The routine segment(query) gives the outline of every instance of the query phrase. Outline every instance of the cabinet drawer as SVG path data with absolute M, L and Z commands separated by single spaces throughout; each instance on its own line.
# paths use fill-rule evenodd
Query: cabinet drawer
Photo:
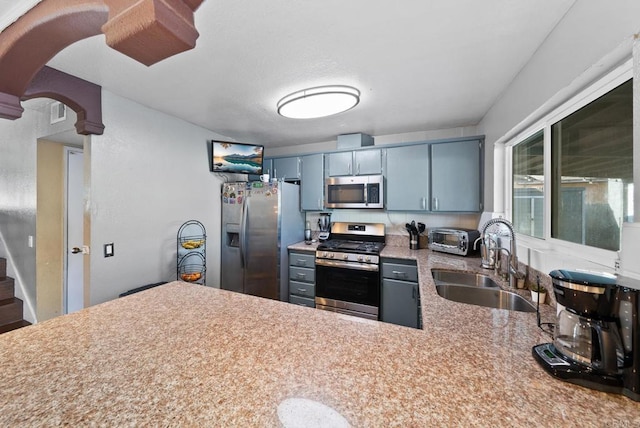
M 306 283 L 295 281 L 289 281 L 289 290 L 290 294 L 299 296 L 308 297 L 314 299 L 315 297 L 315 284 Z
M 301 297 L 293 295 L 290 295 L 289 301 L 290 303 L 308 307 L 315 308 L 315 300 L 311 298 Z
M 315 253 L 295 253 L 291 252 L 289 256 L 289 265 L 292 266 L 304 267 L 311 268 L 315 268 Z
M 315 269 L 304 268 L 300 267 L 290 266 L 289 269 L 289 281 L 296 281 L 310 283 L 315 284 Z
M 417 265 L 410 265 L 390 263 L 382 263 L 382 274 L 383 278 L 387 278 L 408 281 L 417 282 L 418 278 Z

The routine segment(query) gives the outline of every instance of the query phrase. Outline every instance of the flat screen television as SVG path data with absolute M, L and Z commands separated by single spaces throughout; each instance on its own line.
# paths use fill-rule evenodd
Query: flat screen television
M 264 146 L 260 145 L 230 142 L 211 140 L 211 171 L 221 173 L 230 173 L 253 174 L 262 175 Z

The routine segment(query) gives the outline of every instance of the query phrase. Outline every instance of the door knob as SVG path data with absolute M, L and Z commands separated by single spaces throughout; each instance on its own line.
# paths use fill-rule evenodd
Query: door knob
M 83 252 L 82 251 L 82 249 L 78 247 L 73 247 L 71 251 L 71 253 L 75 254 Z

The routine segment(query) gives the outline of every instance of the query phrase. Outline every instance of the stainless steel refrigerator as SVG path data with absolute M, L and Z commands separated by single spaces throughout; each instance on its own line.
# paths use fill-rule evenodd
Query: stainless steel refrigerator
M 229 290 L 277 300 L 288 301 L 288 258 L 287 245 L 304 240 L 304 215 L 300 210 L 300 185 L 283 182 L 263 183 L 264 182 L 244 182 L 224 183 L 222 189 L 221 280 L 221 288 Z

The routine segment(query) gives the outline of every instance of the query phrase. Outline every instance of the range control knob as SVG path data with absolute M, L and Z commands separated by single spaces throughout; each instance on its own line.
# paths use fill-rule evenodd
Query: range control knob
M 329 253 L 329 258 L 333 259 L 335 255 L 334 253 Z
M 343 258 L 344 260 L 348 260 L 349 256 L 349 255 L 345 253 L 344 255 L 343 253 Z
M 362 255 L 359 255 L 357 258 L 358 261 L 361 262 L 365 259 L 364 258 Z
M 371 262 L 371 258 L 370 256 L 366 256 L 365 260 L 367 260 L 365 261 L 369 263 Z
M 322 253 L 322 257 L 326 257 L 325 258 L 329 255 L 328 254 L 326 251 Z

